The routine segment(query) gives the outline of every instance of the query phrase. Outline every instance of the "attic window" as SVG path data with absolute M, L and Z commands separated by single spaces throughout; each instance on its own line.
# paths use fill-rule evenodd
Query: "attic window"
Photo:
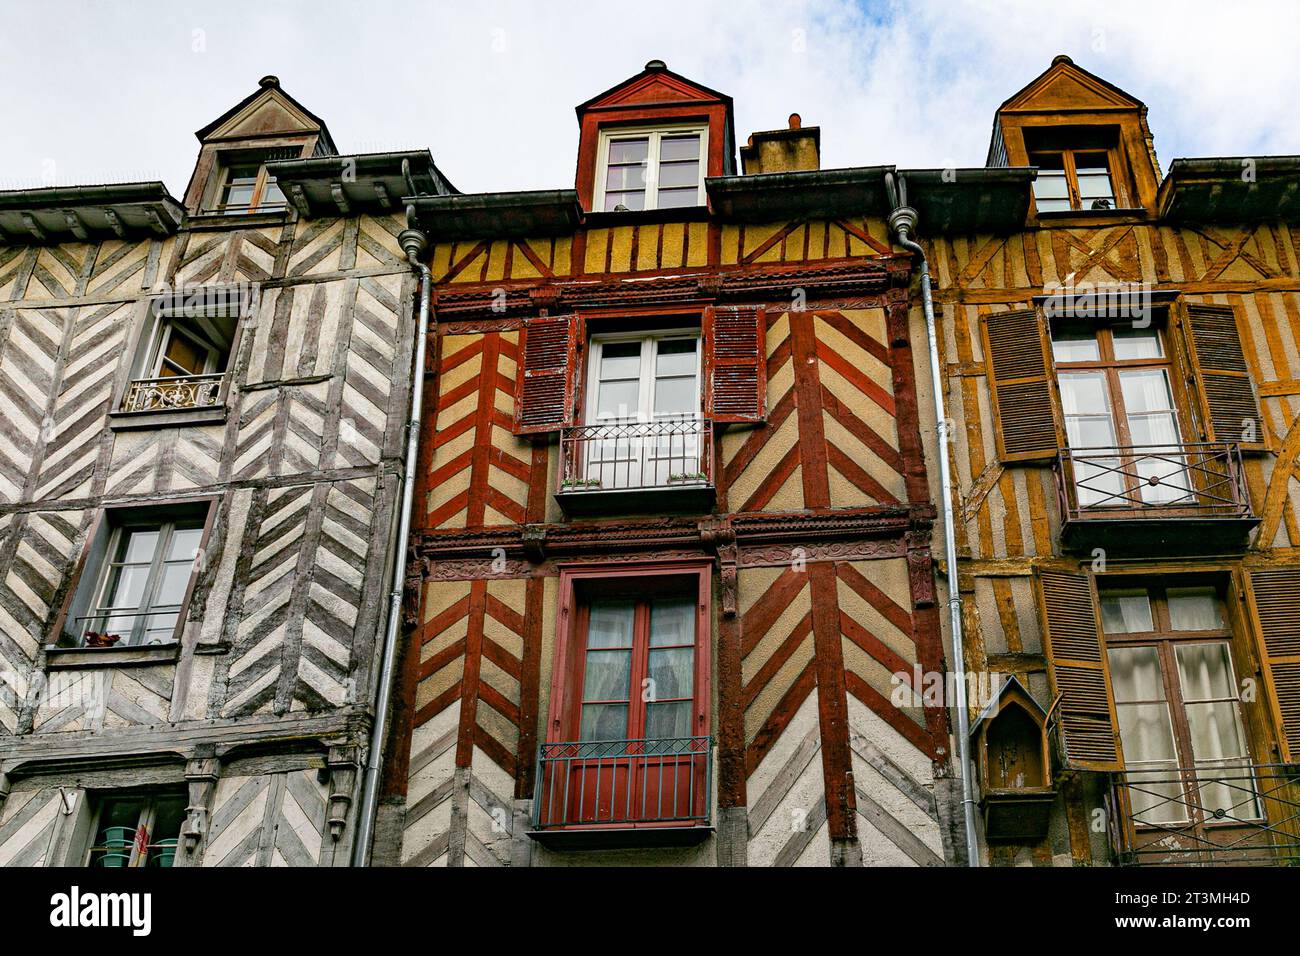
M 274 160 L 298 158 L 302 152 L 299 146 L 292 146 L 259 151 L 243 151 L 221 155 L 216 175 L 216 187 L 212 204 L 213 211 L 235 214 L 278 211 L 286 207 L 286 198 L 265 164 Z
M 606 212 L 695 207 L 704 204 L 703 182 L 704 160 L 707 143 L 707 128 L 703 126 L 677 126 L 679 127 L 602 130 L 599 143 L 599 158 L 595 187 L 595 208 Z

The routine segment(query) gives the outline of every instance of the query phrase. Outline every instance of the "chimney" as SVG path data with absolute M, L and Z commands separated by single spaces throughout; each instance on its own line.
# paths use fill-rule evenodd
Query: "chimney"
M 794 113 L 789 116 L 789 127 L 785 129 L 753 133 L 749 138 L 748 144 L 740 149 L 744 175 L 812 170 L 820 169 L 820 127 L 802 128 L 800 114 Z

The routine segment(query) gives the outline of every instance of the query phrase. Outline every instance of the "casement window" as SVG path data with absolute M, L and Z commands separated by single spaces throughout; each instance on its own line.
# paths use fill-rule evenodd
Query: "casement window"
M 1239 682 L 1231 648 L 1232 636 L 1219 590 L 1211 584 L 1154 584 L 1120 587 L 1104 586 L 1100 592 L 1100 605 L 1134 822 L 1141 824 L 1170 824 L 1228 815 L 1238 819 L 1257 819 L 1261 814 L 1253 776 L 1252 760 L 1239 694 Z
M 704 173 L 707 150 L 707 127 L 702 125 L 649 129 L 603 129 L 600 136 L 594 208 L 608 212 L 694 207 L 704 205 Z
M 1111 170 L 1111 161 L 1107 152 L 1095 150 L 1072 150 L 1034 152 L 1029 155 L 1031 165 L 1038 167 L 1039 172 L 1033 186 L 1035 204 L 1039 212 L 1112 209 L 1119 206 Z
M 700 320 L 700 334 L 678 332 L 660 336 L 641 334 L 639 344 L 602 344 L 600 326 L 614 318 L 626 323 L 627 317 L 545 316 L 529 320 L 522 332 L 515 393 L 515 433 L 522 434 L 551 433 L 585 423 L 618 418 L 654 420 L 656 416 L 695 415 L 697 406 L 704 421 L 715 423 L 762 422 L 766 413 L 766 385 L 765 312 L 755 305 L 706 308 Z M 693 351 L 698 356 L 694 373 L 690 371 Z M 693 328 L 685 319 L 678 329 Z M 602 359 L 589 358 L 595 351 Z
M 538 814 L 542 825 L 636 825 L 700 819 L 708 813 L 710 665 L 709 617 L 710 569 L 704 562 L 677 566 L 661 565 L 632 570 L 603 568 L 561 572 L 561 648 L 557 654 L 548 739 L 541 749 Z
M 286 197 L 265 164 L 274 160 L 298 158 L 301 154 L 301 146 L 290 146 L 263 150 L 243 150 L 220 155 L 216 171 L 209 207 L 211 211 L 233 214 L 280 211 L 286 208 Z
M 96 646 L 159 644 L 173 639 L 203 536 L 203 523 L 195 519 L 160 522 L 125 522 L 115 529 L 93 607 L 82 623 L 81 636 L 84 643 Z
M 1052 346 L 1068 448 L 1085 453 L 1074 461 L 1074 477 L 1080 504 L 1086 507 L 1125 507 L 1132 504 L 1165 505 L 1195 499 L 1194 475 L 1183 452 L 1183 441 L 1172 385 L 1169 360 L 1162 330 L 1154 324 L 1145 328 L 1078 322 L 1061 322 L 1051 328 Z
M 212 306 L 172 306 L 159 300 L 152 309 L 135 365 L 136 371 L 123 397 L 122 412 L 153 412 L 214 407 L 221 403 L 225 375 L 236 337 L 240 304 L 225 303 Z
M 173 866 L 186 813 L 187 800 L 184 790 L 179 788 L 124 794 L 106 794 L 93 797 L 91 830 L 93 835 L 86 853 L 85 864 L 90 867 L 105 868 L 143 867 L 164 868 Z
M 189 599 L 199 572 L 214 507 L 210 499 L 163 505 L 107 509 L 95 525 L 62 617 L 60 647 L 139 647 L 153 645 L 173 645 L 178 641 Z
M 1232 308 L 1190 304 L 1159 309 L 1148 329 L 1081 316 L 1051 326 L 1039 309 L 987 314 L 982 323 L 984 351 L 988 362 L 999 459 L 1004 463 L 1053 460 L 1062 449 L 1133 445 L 1156 447 L 1180 443 L 1236 443 L 1245 451 L 1264 449 L 1263 425 Z M 1177 493 L 1177 487 L 1138 494 L 1141 472 L 1135 471 L 1115 487 L 1131 487 L 1134 501 Z M 1185 399 L 1179 394 L 1182 381 L 1188 381 Z M 1103 498 L 1109 493 L 1104 483 L 1098 492 Z M 1164 468 L 1158 462 L 1144 467 Z
M 592 336 L 582 435 L 569 436 L 582 446 L 573 450 L 581 459 L 581 475 L 574 478 L 602 489 L 624 489 L 704 482 L 708 478 L 702 457 L 708 434 L 702 427 L 701 368 L 700 335 L 695 330 L 672 330 L 666 332 L 600 335 Z
M 1225 793 L 1213 783 L 1225 766 L 1251 761 L 1289 763 L 1300 758 L 1300 617 L 1294 596 L 1300 593 L 1300 567 L 1283 566 L 1196 577 L 1137 578 L 1111 575 L 1099 579 L 1085 572 L 1045 568 L 1035 570 L 1035 585 L 1063 762 L 1072 769 L 1155 773 L 1169 771 L 1207 781 L 1197 800 L 1215 801 Z M 1256 710 L 1244 716 L 1255 728 L 1245 735 L 1241 705 Z M 1256 691 L 1248 698 L 1239 693 L 1247 677 Z

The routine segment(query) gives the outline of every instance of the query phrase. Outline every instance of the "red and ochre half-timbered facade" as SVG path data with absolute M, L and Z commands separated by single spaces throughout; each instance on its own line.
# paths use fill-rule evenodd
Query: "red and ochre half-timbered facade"
M 408 612 L 374 861 L 402 865 L 552 865 L 620 861 L 737 865 L 894 863 L 937 866 L 953 858 L 947 713 L 899 696 L 898 688 L 944 670 L 929 546 L 933 512 L 924 469 L 907 320 L 911 258 L 892 248 L 884 221 L 882 169 L 820 170 L 818 129 L 800 126 L 752 135 L 737 164 L 731 100 L 651 61 L 642 72 L 580 106 L 576 189 L 415 199 L 407 216 L 430 235 L 433 290 L 420 475 L 408 578 Z

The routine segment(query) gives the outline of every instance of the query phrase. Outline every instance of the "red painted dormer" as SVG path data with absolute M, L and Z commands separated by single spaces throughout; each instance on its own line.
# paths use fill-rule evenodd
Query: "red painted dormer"
M 704 178 L 736 174 L 732 98 L 693 82 L 669 70 L 662 61 L 652 60 L 636 75 L 577 107 L 580 131 L 576 187 L 584 210 L 599 212 L 655 210 L 705 207 Z

